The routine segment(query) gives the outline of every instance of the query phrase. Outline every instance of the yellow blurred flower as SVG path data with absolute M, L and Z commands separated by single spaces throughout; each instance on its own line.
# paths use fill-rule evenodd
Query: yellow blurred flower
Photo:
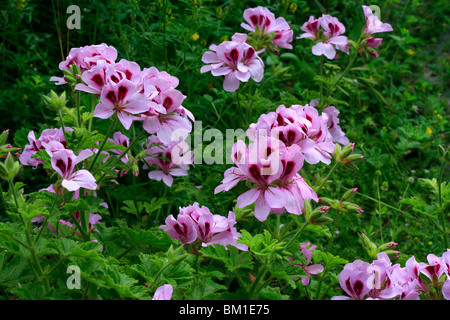
M 431 134 L 433 133 L 432 129 L 428 127 L 426 129 L 426 133 Z
M 197 34 L 199 33 L 194 33 L 191 37 L 193 41 L 196 41 L 201 37 Z
M 415 53 L 416 52 L 411 49 L 409 49 L 408 52 L 409 55 L 414 55 Z

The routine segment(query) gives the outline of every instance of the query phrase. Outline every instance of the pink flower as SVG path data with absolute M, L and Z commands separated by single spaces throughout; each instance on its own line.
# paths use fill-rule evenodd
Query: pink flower
M 305 32 L 296 39 L 309 38 L 314 42 L 312 49 L 312 53 L 317 56 L 325 55 L 329 60 L 336 59 L 337 57 L 336 49 L 348 54 L 349 50 L 348 41 L 347 37 L 342 35 L 346 30 L 344 26 L 337 18 L 324 13 L 319 19 L 315 19 L 311 15 L 308 21 L 304 23 L 300 30 Z M 319 24 L 322 29 L 320 31 Z
M 337 58 L 336 48 L 337 49 L 348 54 L 349 53 L 348 38 L 342 35 L 345 31 L 345 26 L 337 20 L 338 19 L 329 15 L 323 15 L 320 18 L 316 19 L 312 16 L 307 20 L 300 29 L 305 32 L 296 39 L 309 38 L 314 42 L 312 49 L 312 53 L 317 56 L 325 55 L 329 60 Z M 319 30 L 321 26 L 323 30 Z
M 236 91 L 239 87 L 241 81 L 246 82 L 251 78 L 256 82 L 261 81 L 264 75 L 264 65 L 261 59 L 258 55 L 253 47 L 246 43 L 247 34 L 235 33 L 232 37 L 232 41 L 225 41 L 218 45 L 210 45 L 210 51 L 204 53 L 202 57 L 202 62 L 208 64 L 200 68 L 201 73 L 211 71 L 213 76 L 224 76 L 223 87 L 225 91 L 232 92 Z
M 58 150 L 63 149 L 67 146 L 62 129 L 47 129 L 43 130 L 38 140 L 35 135 L 34 131 L 30 131 L 27 136 L 29 144 L 25 146 L 23 152 L 18 158 L 22 165 L 32 166 L 35 168 L 40 164 L 41 164 L 45 161 L 41 159 L 33 158 L 31 157 L 38 151 L 45 149 L 50 155 L 54 152 Z M 68 131 L 72 131 L 72 129 L 64 128 Z
M 177 219 L 175 219 L 172 214 L 168 216 L 165 220 L 165 225 L 160 226 L 160 228 L 167 232 L 172 238 L 180 240 L 183 245 L 191 243 L 197 239 L 197 230 L 195 225 L 192 219 L 187 215 L 178 214 Z
M 169 284 L 164 284 L 164 285 L 159 287 L 155 292 L 154 296 L 153 296 L 152 300 L 171 300 L 173 292 L 173 287 Z
M 283 17 L 275 18 L 275 15 L 268 9 L 259 5 L 258 7 L 246 9 L 243 15 L 247 23 L 241 23 L 241 27 L 253 33 L 265 35 L 273 33 L 273 38 L 272 42 L 274 46 L 288 49 L 292 49 L 292 45 L 290 43 L 293 39 L 293 31 Z
M 137 92 L 136 84 L 126 79 L 122 79 L 115 85 L 108 83 L 103 86 L 100 97 L 100 102 L 96 107 L 92 116 L 104 119 L 110 118 L 115 112 L 120 121 L 127 130 L 130 128 L 133 119 L 132 114 L 137 114 L 145 112 L 149 109 L 148 104 L 148 100 L 144 95 Z
M 326 125 L 332 137 L 332 142 L 337 142 L 343 145 L 346 145 L 350 143 L 348 138 L 347 138 L 339 125 L 339 120 L 338 116 L 340 112 L 333 106 L 329 106 L 322 111 L 328 118 L 327 122 L 326 120 Z
M 365 35 L 366 33 L 366 38 L 364 43 L 369 47 L 374 49 L 379 47 L 382 43 L 383 38 L 375 38 L 370 35 L 375 33 L 386 32 L 394 31 L 390 24 L 381 22 L 377 16 L 373 14 L 372 9 L 369 7 L 364 5 L 362 6 L 366 22 L 364 29 Z M 372 53 L 375 57 L 379 57 L 379 54 L 375 50 L 369 49 L 367 50 Z
M 319 201 L 315 193 L 297 173 L 303 165 L 303 158 L 298 146 L 285 147 L 284 143 L 275 138 L 262 135 L 247 147 L 241 139 L 233 146 L 232 159 L 237 167 L 228 169 L 224 174 L 222 184 L 215 188 L 215 193 L 227 191 L 234 187 L 239 181 L 245 181 L 254 187 L 240 195 L 237 199 L 238 208 L 243 208 L 255 202 L 254 216 L 261 221 L 265 221 L 270 212 L 282 214 L 285 210 L 294 214 L 301 214 L 305 198 L 306 199 Z
M 129 144 L 129 138 L 123 134 L 119 131 L 113 134 L 113 139 L 109 138 L 108 139 L 107 141 L 115 143 L 115 144 L 125 146 L 123 147 L 128 148 Z M 121 150 L 115 149 L 111 149 L 111 152 L 115 153 L 119 156 L 124 152 Z M 121 161 L 124 163 L 128 163 L 129 159 L 127 154 L 126 154 L 122 157 Z
M 225 246 L 230 245 L 236 246 L 239 250 L 248 250 L 248 246 L 236 242 L 241 235 L 234 226 L 236 222 L 234 213 L 230 211 L 227 219 L 223 216 L 211 213 L 209 208 L 202 206 L 201 208 L 197 202 L 191 205 L 179 209 L 179 213 L 176 219 L 171 215 L 166 218 L 166 224 L 159 227 L 168 233 L 172 238 L 181 240 L 182 245 L 191 243 L 198 239 L 202 243 L 202 247 L 215 244 L 220 244 Z
M 150 156 L 143 159 L 147 166 L 154 165 L 157 170 L 150 171 L 148 174 L 149 179 L 160 181 L 162 180 L 169 188 L 173 185 L 173 176 L 188 176 L 187 170 L 189 169 L 189 165 L 192 161 L 193 152 L 189 151 L 185 152 L 179 142 L 173 142 L 167 145 L 163 144 L 156 136 L 150 136 L 147 142 L 147 153 Z M 185 159 L 188 159 L 187 163 L 183 163 Z
M 109 64 L 114 63 L 117 57 L 117 50 L 114 48 L 103 43 L 104 44 L 86 46 L 78 48 L 72 48 L 69 53 L 65 61 L 62 61 L 59 65 L 59 70 L 70 70 L 70 65 L 77 65 L 82 73 L 86 70 L 88 70 L 97 65 L 100 61 L 104 61 Z M 56 81 L 58 85 L 66 84 L 67 82 L 63 76 L 62 78 L 54 76 L 50 78 L 50 81 Z
M 301 148 L 305 161 L 311 164 L 322 162 L 326 164 L 330 164 L 335 145 L 334 141 L 344 143 L 348 141 L 338 124 L 340 120 L 337 118 L 338 110 L 333 107 L 326 108 L 320 116 L 318 112 L 314 107 L 317 101 L 313 100 L 309 106 L 294 105 L 287 109 L 283 104 L 279 106 L 276 111 L 261 115 L 257 122 L 250 125 L 247 134 L 250 140 L 254 140 L 258 131 L 266 131 L 268 135 L 278 137 L 286 146 L 297 145 Z
M 300 264 L 300 265 L 305 271 L 307 275 L 306 278 L 302 278 L 302 283 L 305 287 L 309 285 L 310 278 L 313 273 L 315 275 L 321 273 L 324 269 L 323 265 L 319 264 L 317 264 L 309 265 L 312 260 L 312 251 L 317 247 L 316 245 L 310 246 L 310 241 L 305 243 L 300 243 L 301 249 L 300 248 L 301 251 L 304 255 L 308 263 L 306 264 Z M 292 261 L 295 259 L 291 258 L 287 258 Z M 310 247 L 308 248 L 309 245 Z
M 393 31 L 393 29 L 391 25 L 387 23 L 382 23 L 377 16 L 373 14 L 372 10 L 369 6 L 362 5 L 363 10 L 366 22 L 364 29 L 365 32 L 369 35 L 376 33 Z
M 95 183 L 95 179 L 92 174 L 88 171 L 83 169 L 75 171 L 75 165 L 93 154 L 92 151 L 88 150 L 81 151 L 77 157 L 71 150 L 62 149 L 62 150 L 55 152 L 51 158 L 51 164 L 54 170 L 63 178 L 62 183 L 63 187 L 70 191 L 76 191 L 81 187 L 87 189 L 94 190 L 97 188 L 97 184 Z

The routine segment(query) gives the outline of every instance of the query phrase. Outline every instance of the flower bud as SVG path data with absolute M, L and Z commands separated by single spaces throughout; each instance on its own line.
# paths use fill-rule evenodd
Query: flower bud
M 43 99 L 45 103 L 50 110 L 56 111 L 60 110 L 65 107 L 66 103 L 67 103 L 65 90 L 61 95 L 58 96 L 52 89 L 49 96 L 43 96 Z

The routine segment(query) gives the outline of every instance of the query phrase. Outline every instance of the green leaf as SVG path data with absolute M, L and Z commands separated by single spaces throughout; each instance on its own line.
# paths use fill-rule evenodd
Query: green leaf
M 336 256 L 332 254 L 329 252 L 324 252 L 317 249 L 315 249 L 313 253 L 313 258 L 315 263 L 319 263 L 323 262 L 326 268 L 330 269 L 337 266 L 348 263 L 348 261 L 336 255 Z
M 231 272 L 233 272 L 239 269 L 253 269 L 253 263 L 251 253 L 247 251 L 241 251 L 234 246 L 228 245 L 226 249 L 224 245 L 215 244 L 214 245 L 210 245 L 203 248 L 200 251 L 204 257 L 207 257 L 221 261 L 226 265 L 227 269 Z

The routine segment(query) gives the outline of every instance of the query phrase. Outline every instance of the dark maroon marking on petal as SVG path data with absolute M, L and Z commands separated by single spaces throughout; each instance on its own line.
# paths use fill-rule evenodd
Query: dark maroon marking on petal
M 238 50 L 235 48 L 231 50 L 230 55 L 232 61 L 237 61 L 239 56 Z
M 268 18 L 266 16 L 265 26 L 268 27 L 271 23 L 270 19 L 266 19 Z
M 208 235 L 210 232 L 210 224 L 209 222 L 205 222 L 205 235 Z
M 344 280 L 346 281 L 344 282 L 346 287 L 348 291 L 352 293 L 354 292 L 352 287 L 351 285 L 350 278 L 346 279 L 348 280 Z
M 263 15 L 259 15 L 259 25 L 261 25 L 261 27 L 264 23 L 264 21 L 265 17 Z
M 331 34 L 334 34 L 334 29 L 335 31 L 334 24 L 330 23 L 329 23 L 328 26 L 330 30 Z
M 103 86 L 104 82 L 103 79 L 100 74 L 96 74 L 91 78 L 91 82 L 92 81 L 98 85 L 99 87 Z
M 354 291 L 357 297 L 361 297 L 360 296 L 364 287 L 364 285 L 362 281 L 358 280 L 357 280 L 354 285 Z
M 282 34 L 278 31 L 276 31 L 276 35 L 273 40 L 277 40 L 281 38 L 282 36 Z
M 272 148 L 271 147 L 267 147 L 266 152 L 266 157 L 269 157 L 270 156 L 272 152 Z
M 254 15 L 250 17 L 250 19 L 254 26 L 256 26 L 258 23 L 258 16 Z
M 92 57 L 100 55 L 100 53 L 94 53 L 96 52 L 92 53 Z
M 294 131 L 290 130 L 289 130 L 287 135 L 287 139 L 288 143 L 291 143 L 291 145 L 294 141 L 296 136 L 296 133 Z
M 121 80 L 119 79 L 114 75 L 113 76 L 112 75 L 110 79 L 115 83 L 117 83 Z
M 114 91 L 110 90 L 112 91 L 110 91 L 106 94 L 106 98 L 114 104 L 115 104 L 117 100 L 116 101 L 116 96 Z
M 133 75 L 131 71 L 127 70 L 125 70 L 125 74 L 127 79 L 130 80 L 131 80 L 132 75 Z
M 262 181 L 264 180 L 260 173 L 260 171 L 257 165 L 255 164 L 254 164 L 249 167 L 249 172 L 252 177 L 257 181 Z
M 305 118 L 312 123 L 312 117 L 310 115 L 306 114 Z
M 72 167 L 72 159 L 70 158 L 68 158 L 68 163 L 67 168 L 69 171 Z
M 35 151 L 39 151 L 40 150 L 37 145 L 35 140 L 34 142 L 33 140 L 32 144 L 34 152 Z
M 288 161 L 285 166 L 284 174 L 285 176 L 289 176 L 292 172 L 295 166 L 294 162 L 292 161 Z
M 119 102 L 123 102 L 128 92 L 128 88 L 124 86 L 119 86 L 118 91 L 118 100 Z
M 80 219 L 80 211 L 76 211 L 74 214 L 75 219 L 78 220 Z
M 60 170 L 63 176 L 64 176 L 67 170 L 67 169 L 63 160 L 59 159 L 56 161 L 56 165 Z
M 170 97 L 166 97 L 163 102 L 163 106 L 167 109 L 168 109 L 173 105 L 173 101 Z
M 440 266 L 438 265 L 431 265 L 424 268 L 432 275 L 437 274 L 439 269 L 440 269 Z
M 177 224 L 175 225 L 174 226 L 174 230 L 180 235 L 184 235 L 184 234 L 179 225 Z
M 287 144 L 287 141 L 285 137 L 283 132 L 281 131 L 279 131 L 279 137 L 278 137 L 280 141 L 281 141 L 286 144 Z
M 254 56 L 255 52 L 254 48 L 251 47 L 247 50 L 245 59 L 248 61 L 249 60 Z
M 280 126 L 285 125 L 285 123 L 284 119 L 281 114 L 278 114 L 277 117 L 277 121 Z

